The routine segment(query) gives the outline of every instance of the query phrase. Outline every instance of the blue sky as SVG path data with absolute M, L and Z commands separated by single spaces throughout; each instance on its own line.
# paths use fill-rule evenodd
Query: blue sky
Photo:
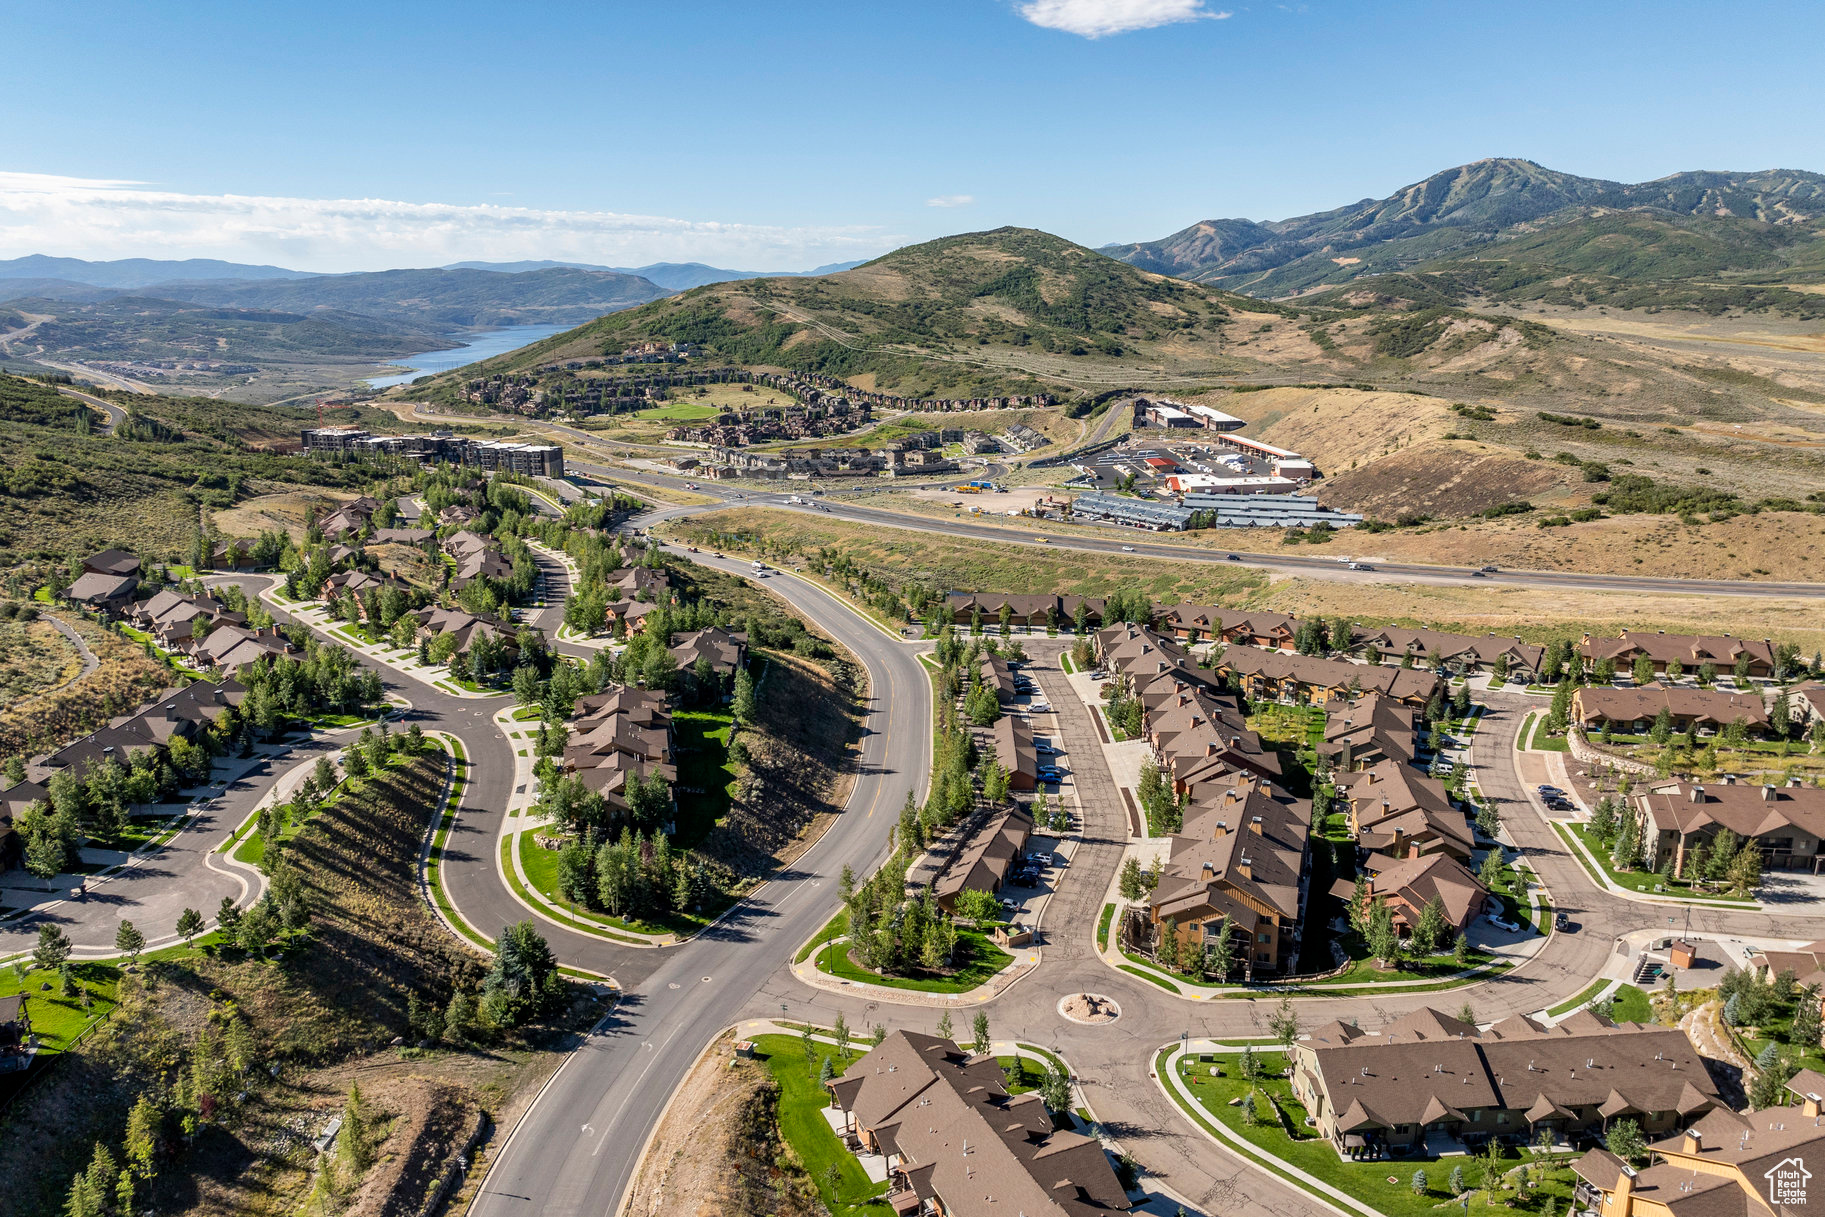
M 1040 227 L 1089 244 L 1158 237 L 1205 217 L 1280 218 L 1380 195 L 1453 164 L 1503 154 L 1586 175 L 1637 181 L 1684 169 L 1825 168 L 1825 91 L 1813 62 L 1825 25 L 1819 5 L 1322 3 L 1263 5 L 1191 0 L 929 0 L 841 3 L 251 4 L 193 3 L 8 5 L 8 117 L 0 167 L 0 255 L 219 256 L 329 270 L 542 256 L 627 264 L 663 259 L 780 269 L 876 254 L 899 243 L 1008 223 Z

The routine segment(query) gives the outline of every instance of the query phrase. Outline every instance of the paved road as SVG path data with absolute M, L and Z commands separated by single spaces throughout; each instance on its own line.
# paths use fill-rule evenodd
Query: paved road
M 789 874 L 768 885 L 730 919 L 682 947 L 662 951 L 618 946 L 548 925 L 545 930 L 562 959 L 613 975 L 627 994 L 615 1013 L 570 1059 L 502 1148 L 476 1201 L 479 1215 L 614 1212 L 629 1182 L 640 1150 L 678 1081 L 717 1031 L 740 1019 L 788 1014 L 826 1022 L 841 1010 L 852 1024 L 931 1029 L 935 1013 L 878 996 L 814 991 L 790 977 L 790 955 L 837 907 L 833 876 L 846 863 L 865 874 L 884 854 L 888 829 L 907 790 L 921 788 L 929 763 L 930 686 L 913 650 L 814 585 L 781 575 L 767 585 L 858 656 L 870 674 L 872 698 L 860 774 L 848 811 Z M 1088 942 L 1125 834 L 1122 808 L 1096 753 L 1087 719 L 1052 664 L 1058 646 L 1032 640 L 1038 679 L 1060 711 L 1085 807 L 1088 846 L 1059 883 L 1042 966 L 987 1006 L 996 1035 L 1058 1048 L 1070 1059 L 1100 1120 L 1161 1182 L 1196 1208 L 1263 1205 L 1277 1213 L 1319 1213 L 1312 1199 L 1212 1148 L 1159 1093 L 1147 1070 L 1153 1051 L 1186 1031 L 1194 1036 L 1262 1033 L 1266 1001 L 1185 1002 L 1101 963 Z M 1440 996 L 1391 992 L 1371 998 L 1302 997 L 1297 1004 L 1307 1026 L 1339 1016 L 1374 1027 L 1421 1005 L 1471 1002 L 1482 1020 L 1539 1009 L 1580 991 L 1601 969 L 1615 937 L 1659 918 L 1662 912 L 1601 892 L 1563 848 L 1521 786 L 1508 751 L 1530 699 L 1496 693 L 1472 748 L 1482 779 L 1555 897 L 1581 924 L 1580 933 L 1555 936 L 1535 958 L 1502 977 Z M 527 915 L 505 889 L 494 862 L 513 768 L 512 749 L 488 721 L 499 702 L 449 698 L 407 681 L 422 722 L 462 736 L 476 764 L 444 873 L 452 896 L 469 920 L 487 929 Z M 1085 989 L 1115 997 L 1124 1014 L 1112 1025 L 1089 1028 L 1070 1023 L 1055 1011 L 1059 997 Z M 1767 933 L 1765 915 L 1705 910 L 1693 919 L 1698 932 Z M 1782 919 L 1781 934 L 1825 937 L 1825 917 Z M 666 506 L 631 521 L 641 526 L 708 508 Z M 743 563 L 698 558 L 740 574 Z
M 733 503 L 832 516 L 856 522 L 987 541 L 1002 545 L 1109 553 L 1126 553 L 1182 561 L 1246 566 L 1330 578 L 1483 586 L 1516 586 L 1536 588 L 1732 596 L 1825 598 L 1825 582 L 1747 582 L 1510 569 L 1478 575 L 1466 568 L 1410 563 L 1376 563 L 1373 572 L 1354 572 L 1333 558 L 1292 554 L 1211 550 L 1147 541 L 1145 533 L 1115 529 L 1043 534 L 969 520 L 911 515 L 826 495 L 812 507 L 787 503 L 792 492 L 742 491 L 697 484 L 694 493 L 718 500 L 715 506 L 689 509 L 671 514 L 693 514 Z M 610 468 L 567 455 L 567 467 L 609 479 L 676 490 L 684 488 L 684 479 L 620 467 Z
M 839 902 L 834 878 L 846 864 L 865 874 L 886 855 L 887 834 L 908 791 L 921 791 L 930 765 L 930 683 L 912 648 L 896 644 L 821 588 L 780 575 L 766 584 L 806 618 L 855 653 L 868 671 L 871 693 L 856 784 L 846 809 L 827 833 L 789 872 L 770 882 L 725 921 L 681 947 L 663 951 L 618 947 L 576 935 L 556 934 L 553 945 L 569 960 L 613 974 L 625 992 L 616 1013 L 565 1066 L 502 1149 L 472 1210 L 479 1215 L 612 1213 L 630 1181 L 637 1156 L 670 1094 L 708 1042 L 833 914 Z M 445 864 L 450 888 L 464 910 L 505 898 L 490 866 Z M 465 811 L 467 852 L 489 857 L 499 829 L 500 811 Z M 699 556 L 707 564 L 741 574 L 742 564 Z
M 1211 1144 L 1159 1091 L 1149 1069 L 1155 1051 L 1180 1037 L 1264 1035 L 1274 993 L 1251 1000 L 1186 1001 L 1100 962 L 1092 947 L 1095 920 L 1125 839 L 1124 815 L 1085 715 L 1066 713 L 1061 726 L 1085 812 L 1086 846 L 1059 884 L 1040 967 L 986 1006 L 994 1036 L 1053 1048 L 1069 1059 L 1092 1108 L 1106 1130 L 1143 1164 L 1153 1179 L 1199 1211 L 1329 1214 L 1309 1196 Z M 1339 1017 L 1373 1029 L 1424 1005 L 1454 1010 L 1468 1001 L 1481 1022 L 1543 1009 L 1579 992 L 1602 971 L 1619 936 L 1661 924 L 1674 909 L 1637 903 L 1600 890 L 1563 846 L 1525 790 L 1512 762 L 1511 747 L 1527 710 L 1543 708 L 1543 700 L 1496 693 L 1473 743 L 1473 756 L 1484 790 L 1495 798 L 1516 843 L 1525 849 L 1557 907 L 1568 911 L 1579 930 L 1553 936 L 1535 958 L 1494 979 L 1438 994 L 1387 992 L 1369 997 L 1300 996 L 1294 1003 L 1306 1028 Z M 876 997 L 809 990 L 782 969 L 743 1010 L 744 1019 L 776 1015 L 780 1002 L 809 1004 L 812 1017 L 826 1024 L 842 1012 L 851 1025 L 933 1030 L 937 1012 Z M 1751 911 L 1697 910 L 1692 917 L 1694 933 L 1809 938 L 1825 930 L 1825 914 L 1771 918 Z M 1091 1028 L 1067 1021 L 1055 1009 L 1059 998 L 1082 990 L 1114 997 L 1123 1013 L 1113 1024 Z M 1052 666 L 1056 647 L 1028 639 L 1036 673 L 1052 705 L 1063 710 L 1078 700 Z
M 58 391 L 63 394 L 80 400 L 103 411 L 108 419 L 102 433 L 107 434 L 126 419 L 126 411 L 121 407 L 96 396 L 70 387 L 60 386 Z

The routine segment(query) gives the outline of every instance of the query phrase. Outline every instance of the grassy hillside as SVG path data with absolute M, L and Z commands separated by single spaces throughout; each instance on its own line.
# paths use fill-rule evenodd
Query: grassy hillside
M 122 396 L 135 415 L 119 436 L 100 435 L 96 414 L 48 386 L 11 376 L 0 376 L 0 568 L 34 556 L 48 558 L 120 544 L 154 559 L 185 560 L 203 505 L 224 506 L 262 490 L 303 485 L 352 486 L 362 471 L 263 450 L 259 445 L 296 437 L 303 413 L 228 405 L 207 400 Z
M 537 1083 L 552 1063 L 546 1049 L 571 1047 L 560 1026 L 568 1020 L 593 1021 L 601 1011 L 559 1009 L 550 1022 L 480 1036 L 481 1045 L 450 1035 L 433 1049 L 388 1050 L 395 1036 L 409 1035 L 408 1015 L 418 1001 L 441 1011 L 457 990 L 473 991 L 484 967 L 429 911 L 415 883 L 415 865 L 427 823 L 442 802 L 446 769 L 442 753 L 401 760 L 350 787 L 308 820 L 283 851 L 284 891 L 309 920 L 263 953 L 221 943 L 219 934 L 148 957 L 130 974 L 111 964 L 79 964 L 82 980 L 118 999 L 121 1007 L 8 1113 L 3 1135 L 11 1151 L 0 1164 L 8 1214 L 63 1214 L 72 1174 L 86 1166 L 98 1141 L 120 1156 L 131 1107 L 144 1096 L 158 1111 L 156 1176 L 140 1184 L 139 1198 L 147 1211 L 205 1214 L 413 1213 L 423 1205 L 430 1184 L 482 1108 L 498 1116 L 523 1085 Z M 345 1172 L 337 1185 L 312 1194 L 325 1165 L 307 1141 L 342 1104 L 351 1082 L 359 1085 L 367 1105 L 372 1166 Z M 56 997 L 33 992 L 33 1005 L 46 1010 Z M 143 925 L 149 938 L 171 927 Z
M 444 378 L 444 384 L 482 372 L 531 370 L 558 360 L 616 353 L 637 340 L 691 341 L 703 345 L 713 360 L 839 375 L 866 387 L 907 394 L 956 396 L 1054 390 L 1106 380 L 1118 364 L 1167 364 L 1216 373 L 1229 369 L 1215 342 L 1238 308 L 1259 309 L 1259 304 L 1138 270 L 1057 237 L 1027 229 L 1006 228 L 914 245 L 846 272 L 816 277 L 764 278 L 712 285 L 611 316 Z

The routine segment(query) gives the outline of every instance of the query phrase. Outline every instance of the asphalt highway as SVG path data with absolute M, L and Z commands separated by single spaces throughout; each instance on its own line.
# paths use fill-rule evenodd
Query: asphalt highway
M 790 975 L 790 956 L 838 907 L 834 877 L 845 863 L 865 874 L 885 855 L 888 830 L 907 791 L 921 790 L 930 764 L 931 688 L 914 646 L 886 632 L 816 584 L 779 574 L 764 585 L 856 655 L 870 675 L 870 706 L 854 791 L 841 817 L 799 863 L 698 938 L 665 951 L 622 946 L 546 923 L 542 928 L 563 961 L 613 976 L 624 992 L 616 1009 L 557 1073 L 496 1154 L 472 1210 L 482 1215 L 614 1213 L 626 1192 L 643 1146 L 675 1088 L 716 1033 L 739 1020 L 787 1014 L 826 1023 L 841 1011 L 853 1025 L 932 1029 L 936 1010 L 884 996 L 810 990 Z M 1187 1002 L 1104 965 L 1087 941 L 1127 837 L 1120 805 L 1106 773 L 1099 788 L 1093 763 L 1073 762 L 1085 800 L 1085 840 L 1048 914 L 1043 964 L 987 1005 L 995 1035 L 1056 1048 L 1067 1057 L 1102 1125 L 1164 1186 L 1199 1212 L 1325 1213 L 1307 1194 L 1230 1156 L 1198 1135 L 1159 1091 L 1148 1069 L 1155 1050 L 1181 1036 L 1263 1034 L 1267 1000 Z M 1473 1004 L 1480 1020 L 1537 1010 L 1579 992 L 1601 969 L 1617 936 L 1661 920 L 1664 911 L 1599 890 L 1554 834 L 1523 787 L 1510 750 L 1530 700 L 1519 694 L 1493 694 L 1474 747 L 1481 779 L 1560 907 L 1571 910 L 1580 932 L 1554 935 L 1534 959 L 1497 978 L 1437 996 L 1389 990 L 1371 997 L 1300 997 L 1297 1004 L 1306 1026 L 1341 1016 L 1373 1028 L 1419 1006 Z M 447 889 L 467 920 L 487 932 L 529 915 L 504 886 L 496 861 L 514 761 L 513 749 L 489 720 L 502 701 L 449 698 L 412 679 L 393 676 L 389 683 L 412 700 L 422 725 L 456 733 L 470 750 L 472 781 L 443 867 Z M 1010 541 L 1006 531 L 916 519 L 823 498 L 813 510 L 871 523 Z M 1123 1015 L 1107 1026 L 1083 1027 L 1058 1015 L 1059 998 L 1083 990 L 1113 996 Z M 734 502 L 784 506 L 784 495 L 735 493 L 700 489 L 712 506 L 659 506 L 630 522 L 642 527 Z M 1695 932 L 1765 935 L 1772 929 L 1767 914 L 1705 909 L 1694 916 Z M 1058 642 L 1032 638 L 1033 669 L 1055 705 L 1070 705 L 1056 662 Z M 1778 934 L 1825 938 L 1825 917 L 1782 912 Z M 1686 581 L 1595 577 L 1604 589 L 1700 590 Z M 682 489 L 682 481 L 571 462 L 579 472 Z M 1122 545 L 1087 536 L 1060 547 L 1106 551 Z M 693 559 L 742 575 L 747 564 L 698 554 Z M 1179 548 L 1134 543 L 1135 551 L 1197 559 Z M 1509 582 L 1560 579 L 1552 572 L 1501 572 Z M 562 589 L 562 573 L 550 564 L 547 587 Z M 1450 572 L 1421 567 L 1419 577 L 1450 577 Z M 555 605 L 539 622 L 555 632 Z M 1796 584 L 1809 596 L 1825 588 Z
M 1221 551 L 1146 541 L 1147 533 L 1124 529 L 1087 528 L 1066 534 L 1029 531 L 959 519 L 912 515 L 857 503 L 854 494 L 820 496 L 811 507 L 787 502 L 793 492 L 737 491 L 696 483 L 690 492 L 718 500 L 718 506 L 733 504 L 823 514 L 850 521 L 1019 546 L 1115 554 L 1126 553 L 1179 561 L 1231 564 L 1332 578 L 1448 584 L 1765 598 L 1825 598 L 1825 582 L 1744 582 L 1710 579 L 1592 574 L 1570 571 L 1505 569 L 1474 573 L 1471 568 L 1412 563 L 1374 562 L 1372 571 L 1351 571 L 1347 563 L 1332 557 L 1242 550 Z M 673 490 L 684 490 L 685 479 L 619 467 L 611 468 L 567 456 L 567 467 L 605 478 Z

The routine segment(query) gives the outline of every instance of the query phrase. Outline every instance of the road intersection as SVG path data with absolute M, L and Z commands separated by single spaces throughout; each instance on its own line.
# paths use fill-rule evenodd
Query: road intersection
M 617 1006 L 549 1082 L 496 1152 L 471 1210 L 478 1215 L 614 1213 L 633 1178 L 641 1151 L 675 1088 L 717 1033 L 740 1022 L 786 1016 L 828 1026 L 840 1012 L 852 1026 L 932 1030 L 937 1011 L 877 989 L 847 992 L 806 985 L 792 975 L 792 958 L 839 907 L 836 878 L 845 865 L 865 875 L 886 856 L 889 831 L 908 792 L 922 793 L 931 762 L 932 689 L 917 643 L 896 635 L 817 583 L 783 572 L 763 585 L 857 657 L 869 677 L 869 696 L 853 794 L 826 834 L 793 865 L 696 938 L 671 948 L 633 947 L 545 922 L 541 926 L 562 963 L 612 978 L 620 990 Z M 1030 671 L 1063 717 L 1060 730 L 1074 745 L 1082 840 L 1047 909 L 1042 963 L 984 1004 L 996 1037 L 1052 1048 L 1071 1064 L 1084 1100 L 1108 1136 L 1147 1168 L 1153 1185 L 1196 1211 L 1236 1208 L 1295 1214 L 1334 1212 L 1311 1194 L 1240 1160 L 1186 1120 L 1150 1076 L 1155 1051 L 1182 1038 L 1264 1035 L 1267 1008 L 1279 995 L 1191 1002 L 1110 967 L 1097 955 L 1094 927 L 1129 836 L 1128 820 L 1113 781 L 1102 775 L 1079 699 L 1058 664 L 1059 646 L 1033 638 Z M 1513 749 L 1523 718 L 1544 703 L 1523 693 L 1490 693 L 1471 752 L 1483 791 L 1496 800 L 1511 837 L 1580 932 L 1555 934 L 1533 958 L 1505 973 L 1439 995 L 1392 990 L 1336 996 L 1301 993 L 1294 1002 L 1306 1026 L 1342 1017 L 1373 1027 L 1426 1004 L 1471 1002 L 1482 1021 L 1536 1011 L 1577 994 L 1612 964 L 1615 945 L 1656 913 L 1599 886 L 1565 848 L 1520 777 Z M 507 699 L 451 695 L 424 676 L 364 654 L 359 659 L 380 671 L 391 698 L 411 703 L 402 720 L 461 740 L 470 764 L 458 818 L 442 857 L 443 888 L 466 922 L 488 936 L 530 914 L 503 879 L 498 858 L 516 780 L 515 747 L 494 720 Z M 1760 912 L 1702 906 L 1692 912 L 1692 933 L 1709 937 L 1765 937 L 1770 919 Z M 1114 997 L 1123 1014 L 1113 1023 L 1087 1027 L 1060 1014 L 1059 999 L 1085 990 Z M 570 581 L 560 561 L 543 555 L 548 606 L 527 616 L 555 639 Z M 930 531 L 954 531 L 872 509 L 831 503 L 831 513 Z M 1782 937 L 1825 938 L 1825 915 L 1782 916 Z M 655 507 L 628 521 L 641 529 L 723 505 Z M 740 576 L 750 573 L 744 563 L 697 553 L 692 559 Z M 272 591 L 271 575 L 223 576 L 255 593 Z M 589 649 L 559 640 L 557 650 L 581 657 Z M 266 597 L 277 618 L 289 617 L 284 605 Z M 778 507 L 771 495 L 743 499 Z

